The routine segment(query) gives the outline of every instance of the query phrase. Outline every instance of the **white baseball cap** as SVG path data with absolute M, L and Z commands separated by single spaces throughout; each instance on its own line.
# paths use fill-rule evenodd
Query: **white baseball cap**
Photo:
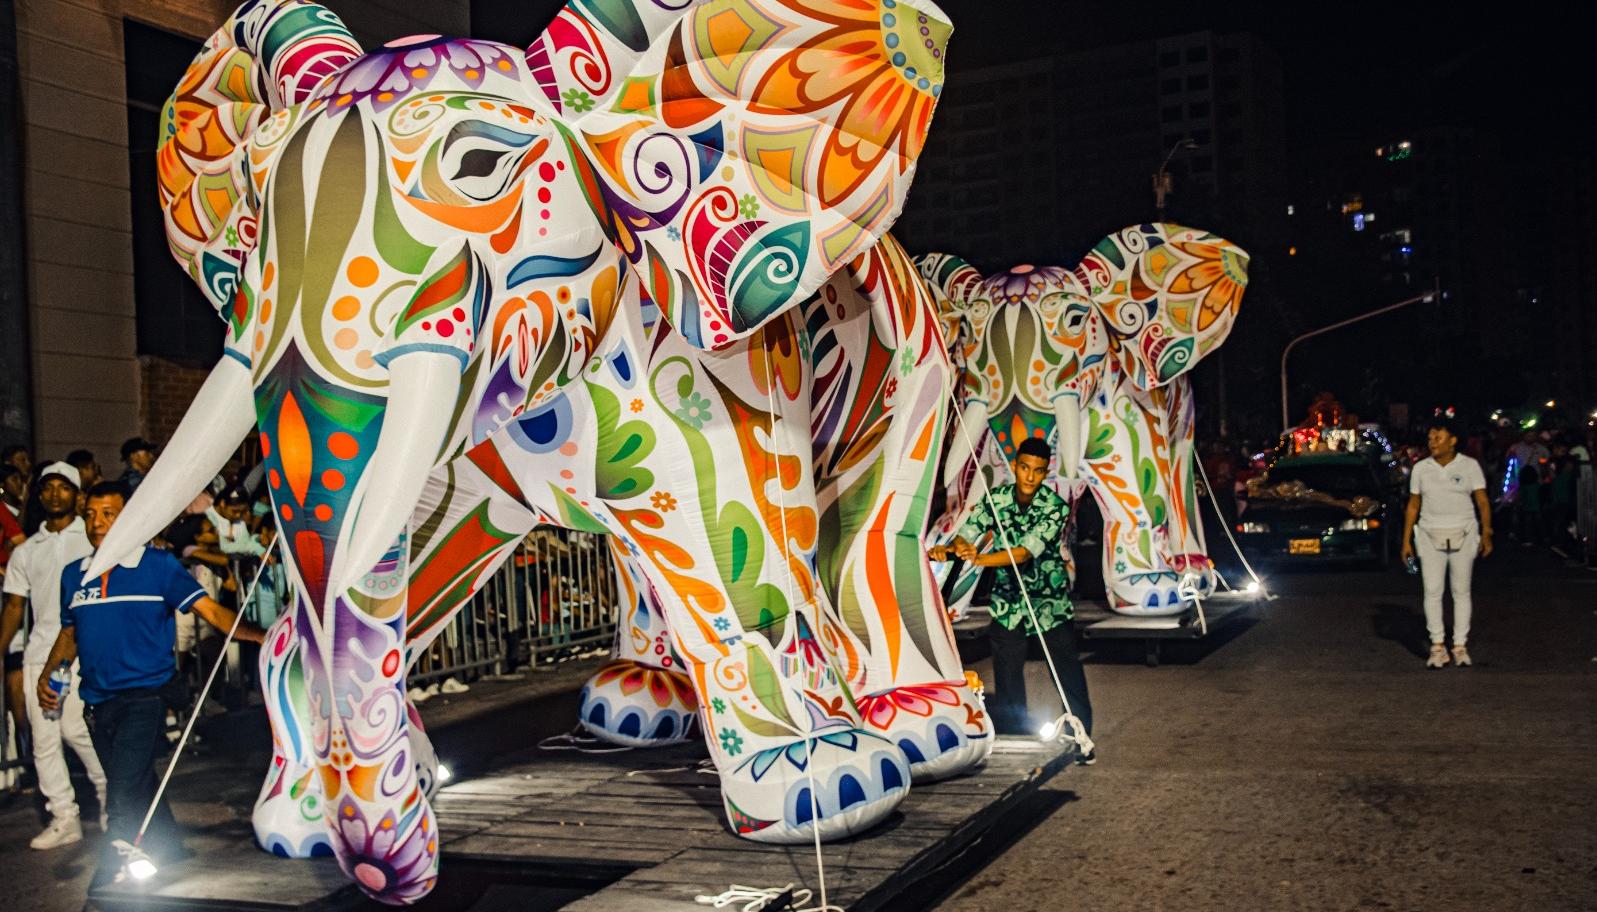
M 76 488 L 81 488 L 81 476 L 77 468 L 63 461 L 58 461 L 45 466 L 40 475 L 40 482 L 53 475 L 62 477 L 69 482 Z

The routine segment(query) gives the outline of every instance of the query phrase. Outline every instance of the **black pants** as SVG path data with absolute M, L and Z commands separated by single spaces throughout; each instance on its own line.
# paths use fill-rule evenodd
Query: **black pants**
M 91 707 L 91 733 L 97 755 L 107 775 L 106 812 L 109 818 L 108 838 L 103 841 L 100 864 L 92 883 L 93 887 L 112 881 L 123 861 L 111 843 L 115 840 L 133 841 L 159 784 L 154 763 L 166 747 L 165 722 L 168 701 L 159 689 L 121 693 Z M 177 856 L 182 848 L 174 818 L 163 798 L 140 845 L 156 861 Z
M 1010 630 L 995 622 L 989 625 L 988 634 L 993 661 L 996 694 L 988 691 L 985 702 L 998 734 L 1036 735 L 1043 720 L 1034 720 L 1028 715 L 1024 671 L 1030 638 L 1021 630 Z M 1072 712 L 1081 720 L 1090 735 L 1092 728 L 1092 713 L 1085 676 L 1078 652 L 1077 638 L 1073 622 L 1066 621 L 1045 632 L 1043 638 L 1056 667 Z

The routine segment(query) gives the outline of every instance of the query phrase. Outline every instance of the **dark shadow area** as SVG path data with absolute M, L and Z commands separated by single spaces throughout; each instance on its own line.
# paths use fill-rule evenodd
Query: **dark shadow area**
M 980 877 L 987 866 L 1032 831 L 1036 826 L 1061 808 L 1080 799 L 1076 792 L 1042 790 L 997 825 L 941 864 L 932 872 L 900 891 L 880 908 L 906 912 L 932 909 L 945 901 L 963 885 Z
M 1211 624 L 1209 635 L 1200 637 L 1122 638 L 1083 639 L 1083 665 L 1169 664 L 1195 665 L 1232 643 L 1260 622 L 1255 609 L 1242 609 L 1236 614 Z M 1150 662 L 1150 649 L 1155 649 L 1155 661 Z
M 419 912 L 551 912 L 608 886 L 635 870 L 626 866 L 604 867 L 590 864 L 557 866 L 524 862 L 504 864 L 446 858 L 449 876 L 439 878 L 437 887 L 425 898 L 411 907 Z M 368 900 L 353 907 L 373 912 L 393 907 Z
M 1398 643 L 1417 658 L 1424 658 L 1427 654 L 1428 638 L 1423 615 L 1415 605 L 1386 602 L 1379 602 L 1374 605 L 1374 611 L 1371 616 L 1373 631 L 1377 637 Z

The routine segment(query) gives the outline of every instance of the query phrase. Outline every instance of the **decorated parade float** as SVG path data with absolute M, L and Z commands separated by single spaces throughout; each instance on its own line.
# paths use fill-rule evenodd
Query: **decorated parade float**
M 639 744 L 680 742 L 697 723 L 719 784 L 723 831 L 760 843 L 810 845 L 855 836 L 895 814 L 912 786 L 978 768 L 994 748 L 978 690 L 964 672 L 921 542 L 945 425 L 951 369 L 932 295 L 891 235 L 940 93 L 948 22 L 929 1 L 727 0 L 694 4 L 572 2 L 529 48 L 422 35 L 364 52 L 333 12 L 307 0 L 251 0 L 220 26 L 191 65 L 163 112 L 159 178 L 171 250 L 227 322 L 225 350 L 165 452 L 96 556 L 97 573 L 162 529 L 256 428 L 296 605 L 270 629 L 260 663 L 276 749 L 253 819 L 259 845 L 280 856 L 334 855 L 345 876 L 378 901 L 409 905 L 435 888 L 441 867 L 435 755 L 405 688 L 407 669 L 537 524 L 609 534 L 627 595 L 619 654 L 585 688 L 582 724 L 611 740 Z

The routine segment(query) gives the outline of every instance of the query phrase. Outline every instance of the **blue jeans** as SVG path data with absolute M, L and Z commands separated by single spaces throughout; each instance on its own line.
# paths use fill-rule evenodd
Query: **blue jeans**
M 107 777 L 106 812 L 109 818 L 108 836 L 103 842 L 100 864 L 90 887 L 111 882 L 123 861 L 111 843 L 115 840 L 133 842 L 157 788 L 158 779 L 153 766 L 166 747 L 165 734 L 167 701 L 159 689 L 123 692 L 90 707 L 92 740 Z M 141 846 L 157 861 L 181 853 L 181 843 L 174 818 L 163 798 L 153 817 Z

